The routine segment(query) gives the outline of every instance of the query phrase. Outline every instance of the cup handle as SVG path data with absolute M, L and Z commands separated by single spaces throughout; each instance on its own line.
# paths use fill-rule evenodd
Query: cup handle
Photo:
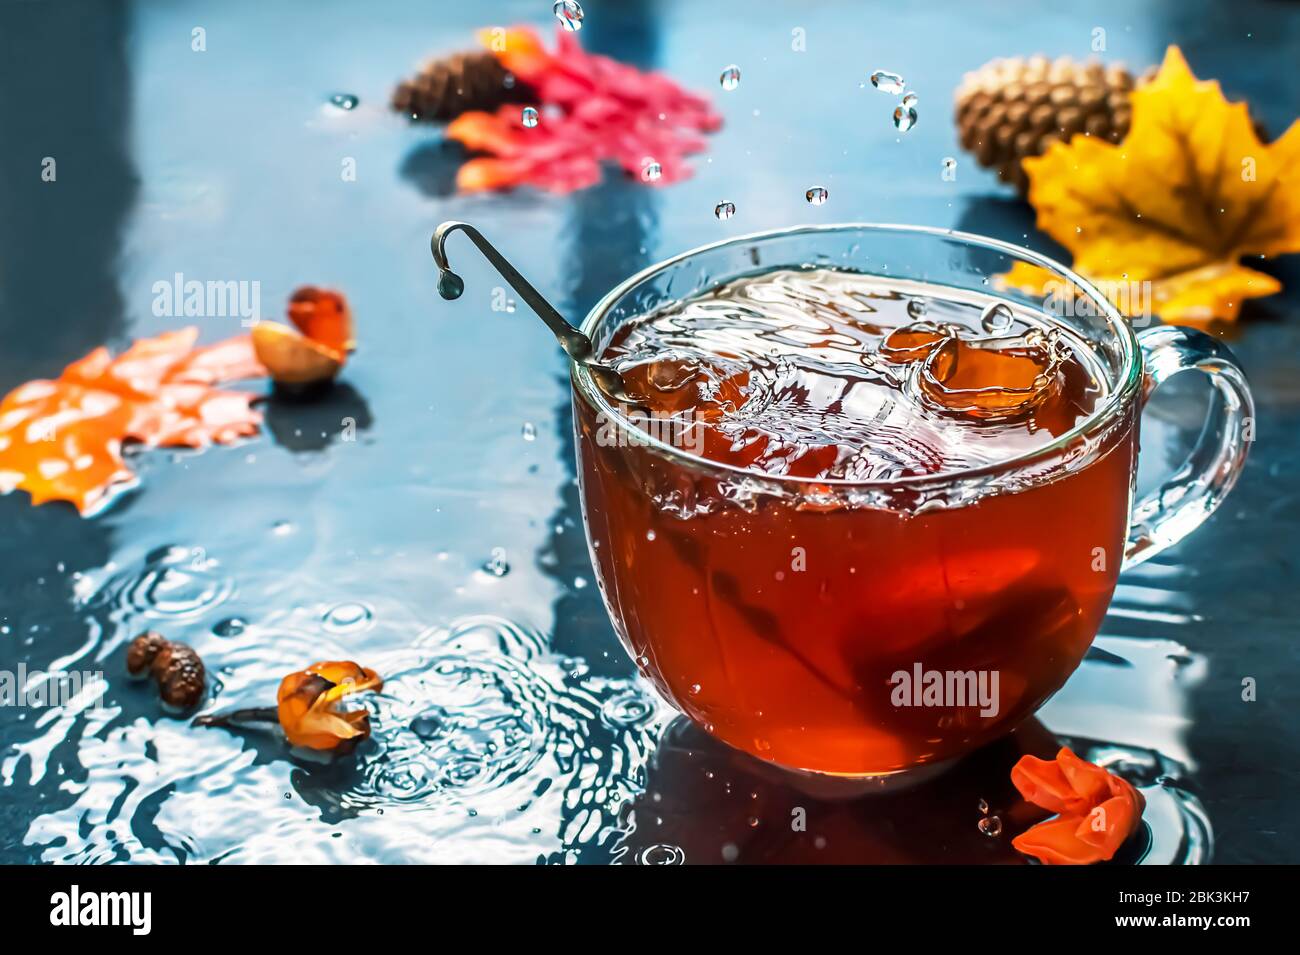
M 1217 508 L 1241 474 L 1253 435 L 1254 403 L 1240 364 L 1224 344 L 1203 332 L 1179 326 L 1159 326 L 1140 333 L 1138 339 L 1143 355 L 1145 372 L 1142 399 L 1144 404 L 1156 387 L 1175 374 L 1193 369 L 1207 374 L 1216 390 L 1200 439 L 1184 463 L 1162 485 L 1136 502 L 1132 512 L 1123 563 L 1124 570 L 1137 565 L 1182 539 L 1199 525 Z

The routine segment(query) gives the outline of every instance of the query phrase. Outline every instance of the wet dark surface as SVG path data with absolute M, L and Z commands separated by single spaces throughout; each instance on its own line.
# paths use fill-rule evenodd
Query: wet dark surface
M 224 4 L 8 3 L 0 10 L 0 392 L 57 371 L 101 343 L 117 347 L 186 322 L 152 313 L 153 283 L 173 277 L 260 282 L 263 316 L 277 319 L 292 288 L 311 282 L 343 288 L 355 306 L 360 349 L 325 402 L 270 402 L 264 433 L 235 447 L 136 458 L 143 485 L 89 521 L 61 504 L 32 508 L 21 491 L 0 500 L 0 667 L 105 671 L 109 686 L 103 711 L 0 709 L 0 861 L 544 861 L 673 860 L 1010 861 L 1006 840 L 980 835 L 971 797 L 1005 798 L 1005 771 L 1019 750 L 1051 750 L 1049 730 L 1150 785 L 1172 776 L 1179 794 L 1155 831 L 1148 861 L 1199 856 L 1169 843 L 1197 796 L 1213 827 L 1216 862 L 1300 862 L 1295 794 L 1300 752 L 1300 631 L 1294 611 L 1300 471 L 1300 261 L 1264 264 L 1290 291 L 1250 305 L 1240 326 L 1226 331 L 1256 390 L 1258 435 L 1243 478 L 1223 509 L 1186 542 L 1123 577 L 1097 650 L 1037 723 L 916 800 L 812 802 L 679 723 L 638 680 L 610 628 L 593 582 L 577 504 L 564 364 L 547 331 L 524 311 L 493 312 L 494 275 L 462 254 L 466 296 L 453 306 L 436 298 L 427 237 L 440 220 L 475 222 L 564 313 L 575 320 L 620 279 L 661 258 L 718 238 L 806 222 L 864 220 L 952 226 L 1058 252 L 1032 228 L 1032 214 L 957 149 L 948 102 L 961 74 L 994 56 L 1038 52 L 1087 56 L 1095 27 L 1107 29 L 1108 57 L 1145 67 L 1177 41 L 1200 76 L 1213 76 L 1279 132 L 1300 106 L 1300 6 L 1283 3 L 1100 3 L 1076 10 L 948 3 L 867 12 L 858 4 L 662 4 L 590 2 L 580 38 L 589 48 L 668 73 L 712 98 L 726 120 L 689 182 L 659 190 L 617 177 L 575 195 L 453 196 L 457 150 L 385 109 L 389 89 L 427 55 L 472 46 L 474 27 L 525 20 L 551 30 L 550 3 Z M 161 715 L 148 690 L 122 680 L 123 644 L 147 626 L 193 644 L 209 663 L 219 708 L 266 703 L 282 675 L 320 658 L 353 658 L 390 678 L 371 742 L 352 760 L 327 767 L 293 760 L 273 737 L 196 729 Z M 1200 419 L 1199 394 L 1191 385 L 1161 396 L 1146 415 L 1143 481 L 1170 469 Z M 889 99 L 859 85 L 877 68 L 900 71 L 921 96 L 919 125 L 900 140 L 889 120 Z M 205 341 L 239 333 L 240 318 L 195 318 Z M 717 73 L 733 61 L 744 71 L 739 90 L 722 93 Z M 803 191 L 819 183 L 831 191 L 826 205 L 809 208 Z M 807 833 L 786 835 L 795 806 L 808 809 Z M 510 570 L 501 577 L 481 569 L 499 547 Z M 337 91 L 361 97 L 352 112 L 327 105 Z M 956 182 L 940 178 L 943 157 L 958 157 Z M 57 181 L 41 182 L 42 158 L 57 159 Z M 721 198 L 737 203 L 731 221 L 712 216 Z M 1258 681 L 1258 700 L 1241 701 L 1245 677 Z M 805 31 L 807 53 L 791 51 L 794 29 Z

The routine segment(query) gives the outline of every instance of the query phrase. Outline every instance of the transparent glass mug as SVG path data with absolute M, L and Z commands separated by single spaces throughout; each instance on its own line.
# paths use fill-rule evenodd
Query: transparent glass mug
M 773 477 L 705 460 L 667 435 L 646 433 L 601 391 L 581 364 L 572 368 L 576 440 L 584 519 L 600 589 L 618 635 L 644 675 L 680 710 L 709 733 L 737 748 L 787 769 L 849 777 L 885 776 L 958 757 L 1018 725 L 1061 687 L 1079 664 L 1100 627 L 1121 569 L 1139 563 L 1185 536 L 1218 506 L 1243 467 L 1252 401 L 1239 364 L 1221 343 L 1195 330 L 1160 325 L 1137 334 L 1098 291 L 1060 265 L 1025 249 L 978 236 L 918 227 L 850 224 L 792 229 L 741 237 L 687 252 L 628 279 L 598 302 L 581 327 L 601 351 L 625 321 L 728 280 L 777 268 L 839 268 L 885 277 L 899 292 L 972 298 L 991 295 L 994 278 L 1022 262 L 1050 273 L 1047 296 L 1000 289 L 997 297 L 1065 328 L 1089 350 L 1108 389 L 1091 416 L 1038 451 L 978 469 L 877 482 Z M 1190 368 L 1207 374 L 1216 391 L 1200 441 L 1186 463 L 1154 493 L 1134 503 L 1139 417 L 1145 399 L 1164 379 Z M 898 695 L 903 673 L 923 681 L 939 673 L 945 691 L 932 697 Z

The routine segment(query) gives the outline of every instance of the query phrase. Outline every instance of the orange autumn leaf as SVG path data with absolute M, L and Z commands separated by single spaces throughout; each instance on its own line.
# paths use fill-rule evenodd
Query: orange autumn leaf
M 1037 211 L 1037 225 L 1072 252 L 1075 270 L 1108 293 L 1110 288 L 1150 282 L 1149 302 L 1134 294 L 1115 304 L 1132 315 L 1146 308 L 1173 324 L 1235 318 L 1244 299 L 1274 294 L 1281 288 L 1276 279 L 1240 264 L 1241 257 L 1273 256 L 1300 251 L 1300 121 L 1271 145 L 1260 141 L 1244 103 L 1227 103 L 1217 82 L 1197 80 L 1177 46 L 1170 46 L 1158 75 L 1132 93 L 1132 124 L 1128 136 L 1118 145 L 1079 133 L 1068 143 L 1055 143 L 1041 156 L 1022 162 L 1030 181 L 1029 200 Z
M 26 489 L 35 505 L 58 499 L 71 502 L 85 515 L 95 512 L 137 479 L 121 455 L 124 443 L 137 442 L 147 447 L 203 447 L 213 443 L 227 443 L 256 432 L 262 416 L 250 407 L 255 395 L 213 388 L 217 383 L 265 374 L 246 335 L 196 349 L 197 329 L 192 327 L 137 341 L 116 359 L 102 346 L 66 368 L 58 379 L 31 381 L 11 391 L 0 403 L 0 493 Z
M 277 716 L 286 736 L 293 745 L 318 750 L 330 750 L 350 745 L 367 737 L 370 731 L 368 712 L 364 710 L 342 710 L 339 704 L 346 696 L 365 691 L 382 689 L 383 681 L 375 672 L 350 661 L 325 661 L 289 675 L 282 680 L 277 693 Z
M 1111 859 L 1117 850 L 1137 831 L 1145 805 L 1144 796 L 1128 782 L 1098 766 L 1082 759 L 1064 746 L 1051 761 L 1028 755 L 1022 757 L 1012 769 L 1011 780 L 1026 801 L 1059 815 L 1036 825 L 1013 839 L 1013 847 L 1048 864 L 1090 864 Z

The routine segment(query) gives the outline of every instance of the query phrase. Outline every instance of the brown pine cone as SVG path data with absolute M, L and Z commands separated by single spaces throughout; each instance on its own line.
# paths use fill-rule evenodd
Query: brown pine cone
M 445 122 L 469 110 L 495 111 L 502 104 L 514 102 L 528 102 L 534 99 L 533 91 L 524 84 L 517 82 L 490 51 L 457 54 L 432 60 L 412 79 L 401 82 L 394 91 L 391 102 L 394 109 L 417 120 Z
M 1121 65 L 1105 66 L 1098 62 L 1082 63 L 1063 57 L 1051 62 L 1041 55 L 1029 58 L 997 59 L 966 75 L 956 93 L 956 117 L 962 148 L 972 152 L 981 166 L 997 170 L 1002 180 L 1014 184 L 1023 195 L 1029 184 L 1020 162 L 1025 158 L 1042 154 L 1053 140 L 1068 141 L 1074 134 L 1085 133 L 1117 144 L 1127 135 L 1131 119 L 1129 97 L 1137 82 L 1132 74 Z

